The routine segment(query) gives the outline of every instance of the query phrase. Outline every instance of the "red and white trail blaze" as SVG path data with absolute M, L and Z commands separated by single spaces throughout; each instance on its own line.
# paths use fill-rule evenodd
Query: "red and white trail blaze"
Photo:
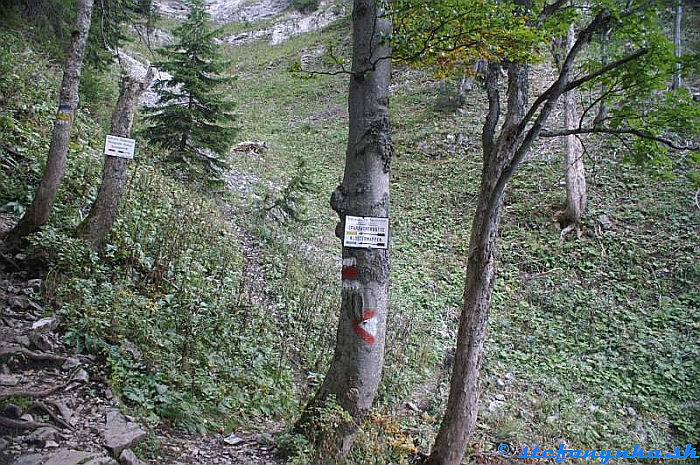
M 356 259 L 352 257 L 348 258 L 344 258 L 342 263 L 343 265 L 341 273 L 342 285 L 343 289 L 348 290 L 361 291 L 361 284 L 359 281 L 359 270 L 356 266 Z
M 353 321 L 353 330 L 360 338 L 369 344 L 374 344 L 377 324 L 376 312 L 373 310 L 365 310 L 360 320 Z
M 376 311 L 373 309 L 363 309 L 361 318 L 353 320 L 353 330 L 355 334 L 368 344 L 374 344 L 377 331 L 377 324 Z M 359 280 L 359 270 L 356 265 L 356 259 L 351 257 L 343 259 L 343 267 L 341 273 L 343 290 L 362 293 L 362 286 Z

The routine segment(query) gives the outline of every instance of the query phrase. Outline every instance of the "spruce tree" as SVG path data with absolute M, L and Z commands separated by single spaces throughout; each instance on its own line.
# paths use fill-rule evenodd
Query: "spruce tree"
M 225 99 L 219 89 L 221 85 L 234 79 L 221 76 L 226 67 L 219 45 L 214 41 L 220 31 L 209 26 L 210 17 L 203 0 L 188 0 L 189 13 L 184 23 L 173 32 L 177 43 L 159 49 L 163 60 L 154 64 L 158 68 L 173 75 L 170 80 L 157 80 L 154 87 L 160 99 L 147 119 L 152 123 L 146 132 L 146 137 L 153 143 L 168 151 L 168 159 L 184 168 L 188 178 L 206 176 L 210 179 L 214 178 L 219 169 L 226 167 L 226 157 L 237 130 L 229 124 L 233 103 Z

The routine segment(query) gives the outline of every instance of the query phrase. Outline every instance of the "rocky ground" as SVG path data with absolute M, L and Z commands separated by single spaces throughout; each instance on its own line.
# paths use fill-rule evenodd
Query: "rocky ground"
M 44 307 L 41 302 L 42 281 L 11 265 L 5 257 L 9 270 L 0 270 L 0 465 L 55 465 L 220 464 L 284 464 L 277 452 L 272 434 L 240 431 L 225 435 L 212 433 L 201 436 L 190 436 L 165 428 L 149 429 L 135 419 L 120 412 L 120 401 L 110 389 L 108 373 L 103 363 L 96 357 L 74 353 L 61 342 L 60 325 L 51 308 Z M 149 450 L 148 459 L 138 459 L 132 450 L 142 443 L 141 448 Z M 22 261 L 10 258 L 21 269 Z

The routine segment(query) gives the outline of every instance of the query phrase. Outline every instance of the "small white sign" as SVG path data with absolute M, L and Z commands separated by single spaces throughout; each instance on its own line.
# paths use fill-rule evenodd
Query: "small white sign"
M 120 137 L 111 135 L 107 135 L 106 138 L 105 148 L 104 152 L 106 155 L 129 159 L 133 159 L 135 148 L 135 140 L 133 139 Z
M 344 238 L 343 246 L 354 248 L 387 249 L 389 237 L 389 219 L 377 217 L 366 217 L 346 216 Z

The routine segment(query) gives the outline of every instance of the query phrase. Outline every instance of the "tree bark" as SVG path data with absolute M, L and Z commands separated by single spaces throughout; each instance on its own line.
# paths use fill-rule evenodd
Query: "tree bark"
M 67 154 L 72 126 L 78 101 L 78 91 L 85 48 L 89 31 L 94 0 L 78 0 L 77 17 L 74 29 L 71 33 L 70 45 L 59 96 L 59 107 L 54 126 L 44 174 L 32 203 L 24 215 L 6 239 L 6 245 L 11 248 L 16 246 L 25 237 L 37 231 L 48 219 L 56 199 L 58 189 L 65 171 Z
M 379 385 L 383 364 L 388 303 L 389 269 L 390 249 L 364 249 L 343 247 L 342 298 L 334 357 L 323 383 L 313 399 L 309 402 L 296 426 L 297 431 L 303 432 L 312 439 L 318 454 L 316 463 L 339 463 L 350 450 L 357 430 L 371 407 Z M 338 238 L 343 236 L 346 215 L 381 217 L 389 217 L 389 175 L 392 152 L 388 107 L 391 64 L 388 58 L 391 54 L 390 41 L 383 39 L 391 34 L 391 25 L 375 0 L 355 0 L 353 12 L 353 61 L 349 89 L 349 134 L 343 182 L 331 195 L 331 205 L 341 218 L 335 231 Z M 313 425 L 318 419 L 318 411 L 332 396 L 349 416 L 338 425 L 320 430 Z
M 565 164 L 567 204 L 563 217 L 567 224 L 562 232 L 562 237 L 574 229 L 580 231 L 581 220 L 586 210 L 587 198 L 585 172 L 583 160 L 583 146 L 576 135 L 569 135 L 566 139 Z M 575 129 L 579 127 L 579 122 L 576 108 L 575 89 L 565 93 L 565 124 L 567 129 Z M 574 25 L 571 23 L 567 35 L 566 47 L 567 55 L 575 43 L 575 34 Z
M 96 199 L 88 215 L 78 228 L 78 236 L 86 240 L 90 247 L 95 251 L 101 247 L 115 220 L 127 183 L 127 159 L 113 156 L 105 156 L 101 185 Z M 111 128 L 111 134 L 122 137 L 129 137 L 131 133 L 138 99 L 142 92 L 147 89 L 153 76 L 149 71 L 143 83 L 126 74 L 122 79 L 120 93 L 112 115 Z
M 677 0 L 674 22 L 674 54 L 679 60 L 682 56 L 681 35 L 682 13 L 682 0 Z M 679 89 L 682 85 L 681 72 L 681 64 L 677 62 L 675 74 L 673 74 L 672 87 L 673 90 Z
M 486 81 L 489 108 L 482 133 L 483 155 L 482 180 L 471 232 L 462 310 L 446 411 L 432 451 L 424 464 L 433 465 L 459 465 L 475 425 L 478 409 L 480 367 L 495 275 L 495 252 L 502 207 L 506 186 L 528 153 L 564 92 L 588 82 L 582 78 L 571 81 L 576 57 L 591 40 L 594 33 L 608 26 L 612 18 L 610 11 L 600 11 L 580 33 L 578 38 L 561 64 L 558 77 L 550 87 L 538 96 L 528 109 L 528 89 L 527 66 L 511 62 L 508 67 L 508 95 L 506 116 L 496 139 L 496 130 L 500 116 L 499 97 L 495 66 L 490 66 Z
M 598 107 L 598 111 L 594 119 L 593 125 L 594 127 L 603 126 L 608 115 L 608 108 L 606 94 L 608 89 L 603 81 L 600 86 L 601 92 L 600 102 Z M 611 31 L 610 29 L 606 29 L 601 34 L 601 43 L 600 47 L 601 63 L 603 66 L 608 64 L 608 55 L 607 48 Z
M 496 141 L 495 131 L 500 113 L 497 79 L 498 67 L 491 63 L 487 78 L 487 94 L 489 98 L 489 112 L 482 132 L 483 150 L 483 170 L 477 205 L 471 231 L 462 309 L 447 407 L 432 451 L 425 464 L 430 465 L 457 465 L 461 462 L 464 452 L 475 426 L 478 409 L 480 368 L 496 268 L 495 263 L 496 244 L 505 189 L 508 180 L 512 175 L 512 170 L 505 170 L 510 165 L 519 163 L 516 153 L 523 140 L 523 132 L 518 128 L 525 114 L 528 87 L 527 66 L 511 63 L 508 68 L 509 83 L 508 94 L 508 111 L 499 135 Z

